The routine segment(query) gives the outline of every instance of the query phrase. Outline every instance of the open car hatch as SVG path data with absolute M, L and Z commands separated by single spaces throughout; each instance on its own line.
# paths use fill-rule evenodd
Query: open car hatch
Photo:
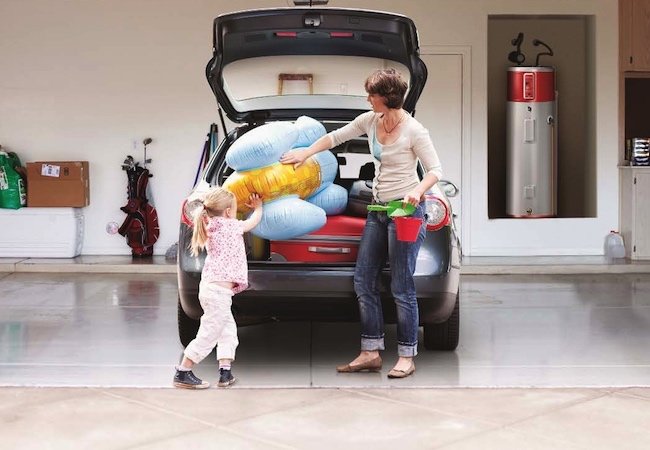
M 412 113 L 426 81 L 427 70 L 419 55 L 419 47 L 416 27 L 412 20 L 404 16 L 385 12 L 327 8 L 276 8 L 244 11 L 220 15 L 213 22 L 213 56 L 206 66 L 206 76 L 218 102 L 230 120 L 240 123 L 273 120 L 292 120 L 304 114 L 322 120 L 349 120 L 369 109 L 364 88 L 364 80 L 374 69 L 395 67 L 410 84 L 403 108 Z

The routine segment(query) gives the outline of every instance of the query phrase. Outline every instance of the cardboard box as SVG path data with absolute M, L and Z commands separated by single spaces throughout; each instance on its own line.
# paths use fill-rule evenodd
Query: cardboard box
M 26 163 L 27 175 L 27 207 L 84 207 L 89 205 L 89 166 L 88 161 L 47 161 Z

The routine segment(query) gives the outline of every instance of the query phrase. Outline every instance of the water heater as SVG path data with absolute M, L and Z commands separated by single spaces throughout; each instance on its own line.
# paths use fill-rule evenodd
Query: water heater
M 506 215 L 510 217 L 523 218 L 534 218 L 553 217 L 557 215 L 557 137 L 555 71 L 552 67 L 540 66 L 530 67 L 519 66 L 508 68 L 507 91 L 506 136 Z

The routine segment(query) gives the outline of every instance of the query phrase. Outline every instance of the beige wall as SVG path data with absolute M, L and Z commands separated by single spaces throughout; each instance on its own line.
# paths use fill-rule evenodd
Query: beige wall
M 388 10 L 411 16 L 419 27 L 421 45 L 471 47 L 470 74 L 466 84 L 471 101 L 463 122 L 471 129 L 464 157 L 464 201 L 469 202 L 470 217 L 463 222 L 466 254 L 584 254 L 599 252 L 606 232 L 617 226 L 616 138 L 617 134 L 617 8 L 614 0 L 549 0 L 542 2 L 511 0 L 407 0 L 400 2 L 381 0 L 330 0 L 330 6 Z M 287 6 L 286 0 L 243 0 L 236 2 L 221 0 L 3 0 L 0 4 L 0 144 L 19 154 L 23 161 L 86 159 L 91 162 L 91 204 L 85 211 L 87 225 L 83 254 L 130 254 L 122 236 L 106 234 L 105 225 L 111 221 L 121 223 L 125 215 L 118 209 L 126 202 L 126 178 L 119 166 L 128 153 L 142 160 L 142 148 L 132 146 L 147 136 L 154 138 L 147 155 L 153 158 L 151 188 L 160 219 L 161 233 L 155 252 L 162 253 L 177 239 L 179 206 L 193 181 L 202 145 L 210 123 L 217 121 L 215 102 L 204 78 L 204 67 L 211 54 L 211 25 L 214 15 L 236 9 Z M 526 222 L 489 219 L 487 210 L 488 158 L 487 121 L 488 15 L 492 14 L 565 14 L 594 15 L 596 35 L 594 41 L 595 140 L 597 197 L 596 204 L 597 218 Z

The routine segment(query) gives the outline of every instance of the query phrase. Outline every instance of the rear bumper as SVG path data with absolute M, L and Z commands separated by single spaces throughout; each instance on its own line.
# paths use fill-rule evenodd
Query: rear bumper
M 233 310 L 236 316 L 245 317 L 264 317 L 282 320 L 358 320 L 358 311 L 356 297 L 353 287 L 353 272 L 336 270 L 325 271 L 321 269 L 312 272 L 301 270 L 299 275 L 296 271 L 274 270 L 249 270 L 250 288 L 233 297 Z M 415 276 L 420 312 L 420 322 L 425 323 L 437 323 L 445 321 L 453 310 L 459 285 L 460 270 L 453 267 L 444 276 Z M 199 278 L 179 274 L 179 297 L 184 310 L 188 316 L 197 319 L 201 316 L 202 311 L 198 303 L 198 288 Z M 387 273 L 382 278 L 382 295 L 386 321 L 394 323 L 395 317 L 394 306 L 389 291 L 390 279 Z M 180 281 L 182 275 L 185 281 Z
M 233 310 L 236 318 L 274 318 L 280 320 L 309 320 L 332 321 L 358 320 L 358 307 L 353 284 L 354 266 L 290 264 L 266 261 L 258 263 L 249 263 L 249 288 L 233 297 Z M 445 229 L 430 234 L 421 249 L 414 277 L 418 296 L 421 323 L 439 323 L 447 320 L 454 308 L 460 280 L 460 256 L 449 229 Z M 198 319 L 203 314 L 198 299 L 198 288 L 203 261 L 180 255 L 178 273 L 179 298 L 184 311 L 191 318 Z M 390 274 L 388 268 L 382 275 L 381 292 L 384 308 L 384 314 L 386 322 L 395 322 L 395 308 L 390 292 Z

